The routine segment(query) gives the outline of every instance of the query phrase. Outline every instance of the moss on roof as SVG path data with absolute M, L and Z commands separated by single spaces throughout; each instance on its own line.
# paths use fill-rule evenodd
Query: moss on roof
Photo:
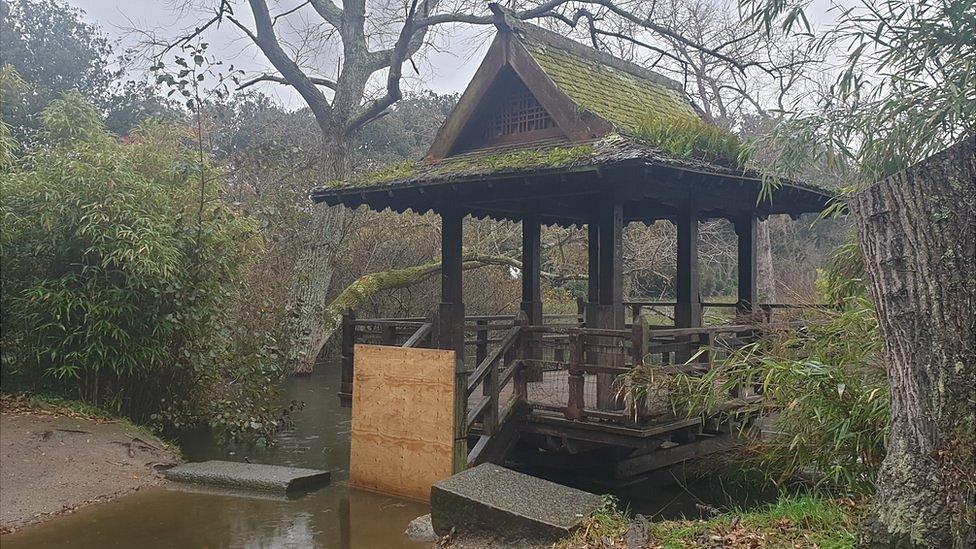
M 542 69 L 553 81 L 579 108 L 588 110 L 612 123 L 620 133 L 631 136 L 643 143 L 663 150 L 680 158 L 697 157 L 705 159 L 714 159 L 741 166 L 744 159 L 743 147 L 738 138 L 729 132 L 703 121 L 682 92 L 650 79 L 552 45 L 541 43 L 536 39 L 525 43 L 526 48 Z
M 437 162 L 411 161 L 392 165 L 373 171 L 355 175 L 339 186 L 361 186 L 418 180 L 441 179 L 479 175 L 490 175 L 518 171 L 535 171 L 548 169 L 567 168 L 586 162 L 592 157 L 596 149 L 592 143 L 575 144 L 564 141 L 545 141 L 532 144 L 478 150 L 449 157 Z
M 611 122 L 621 131 L 628 133 L 636 132 L 649 116 L 674 120 L 698 120 L 699 116 L 680 92 L 650 80 L 555 47 L 529 43 L 526 48 L 542 69 L 565 94 L 578 105 Z

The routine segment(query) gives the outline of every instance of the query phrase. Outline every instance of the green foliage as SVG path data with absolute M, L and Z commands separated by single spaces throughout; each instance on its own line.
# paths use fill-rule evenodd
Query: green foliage
M 670 400 L 676 413 L 698 414 L 718 412 L 733 389 L 740 386 L 757 387 L 763 396 L 762 401 L 746 413 L 758 415 L 757 424 L 774 433 L 757 440 L 743 458 L 747 467 L 752 467 L 777 484 L 812 476 L 820 483 L 846 491 L 869 492 L 883 456 L 889 414 L 886 378 L 879 356 L 880 342 L 873 307 L 865 298 L 849 298 L 841 310 L 820 312 L 818 318 L 810 318 L 806 329 L 772 331 L 760 340 L 733 351 L 703 376 L 688 374 L 662 374 L 649 369 L 640 369 L 629 375 L 638 399 L 653 394 Z
M 825 296 L 827 303 L 842 305 L 850 296 L 867 297 L 867 289 L 863 261 L 858 244 L 852 233 L 847 241 L 838 246 L 828 259 L 827 263 L 818 280 L 818 288 L 821 294 Z
M 976 131 L 976 3 L 972 0 L 946 0 L 935 2 L 917 2 L 913 0 L 868 0 L 853 8 L 837 10 L 837 23 L 819 35 L 812 33 L 804 14 L 811 1 L 787 2 L 780 0 L 739 0 L 748 20 L 770 33 L 781 32 L 806 35 L 817 52 L 827 55 L 847 54 L 834 84 L 815 107 L 785 115 L 781 128 L 755 145 L 759 149 L 780 151 L 769 168 L 780 175 L 791 176 L 819 159 L 850 163 L 859 170 L 861 182 L 871 182 L 928 157 Z
M 625 534 L 630 523 L 628 513 L 620 508 L 618 499 L 614 496 L 604 495 L 601 507 L 585 518 L 572 536 L 558 543 L 555 547 L 586 547 L 597 546 L 601 547 L 605 545 L 605 540 L 612 540 L 620 538 Z
M 715 517 L 701 521 L 681 520 L 652 523 L 650 527 L 652 546 L 668 549 L 680 549 L 690 547 L 713 547 L 712 542 L 717 538 L 734 547 L 765 547 L 852 548 L 856 546 L 858 525 L 861 514 L 860 509 L 849 500 L 831 500 L 811 494 L 783 495 L 776 502 L 754 509 L 734 509 Z
M 711 161 L 720 161 L 741 167 L 748 161 L 749 153 L 737 137 L 729 131 L 707 123 L 696 117 L 669 118 L 658 116 L 648 116 L 637 130 L 636 135 L 639 139 L 651 145 L 662 149 L 679 158 L 696 157 Z
M 237 334 L 232 314 L 238 277 L 249 255 L 256 251 L 255 223 L 217 200 L 219 170 L 201 163 L 181 128 L 145 123 L 122 145 L 106 131 L 98 112 L 77 93 L 69 93 L 43 111 L 39 145 L 13 165 L 2 181 L 2 264 L 4 281 L 0 295 L 4 371 L 26 385 L 55 392 L 145 422 L 171 427 L 208 424 L 231 436 L 271 430 L 278 421 L 266 390 L 278 373 L 268 352 L 242 352 L 242 345 L 262 341 L 262 334 Z
M 30 89 L 18 102 L 4 102 L 0 109 L 3 119 L 14 128 L 14 133 L 20 140 L 40 127 L 39 112 L 62 93 L 72 90 L 78 91 L 88 100 L 102 107 L 114 75 L 108 69 L 111 49 L 105 37 L 94 27 L 84 22 L 81 11 L 57 0 L 0 0 L 0 66 L 11 65 Z

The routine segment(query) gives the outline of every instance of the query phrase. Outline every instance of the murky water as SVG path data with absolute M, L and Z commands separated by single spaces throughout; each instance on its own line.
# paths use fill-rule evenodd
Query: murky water
M 80 510 L 73 514 L 2 537 L 3 549 L 36 548 L 94 548 L 127 547 L 149 548 L 300 547 L 370 548 L 377 547 L 425 547 L 407 540 L 403 532 L 411 520 L 430 511 L 426 505 L 348 488 L 350 410 L 338 406 L 336 369 L 329 368 L 328 373 L 290 380 L 286 383 L 284 397 L 306 402 L 304 409 L 296 415 L 294 429 L 280 435 L 273 447 L 218 446 L 204 433 L 187 435 L 181 442 L 186 459 L 193 461 L 211 459 L 243 461 L 246 456 L 253 462 L 330 469 L 333 483 L 323 489 L 292 500 L 225 495 L 174 488 L 151 489 L 107 503 Z
M 107 503 L 79 510 L 73 514 L 3 536 L 2 549 L 39 548 L 100 548 L 123 547 L 151 548 L 298 547 L 375 548 L 424 547 L 407 539 L 403 532 L 411 520 L 430 511 L 426 505 L 348 488 L 350 410 L 339 407 L 336 392 L 338 384 L 337 368 L 327 368 L 325 373 L 287 381 L 283 397 L 305 402 L 305 408 L 295 416 L 295 428 L 279 435 L 275 446 L 219 446 L 205 433 L 186 434 L 180 441 L 186 458 L 191 461 L 218 459 L 289 465 L 332 470 L 331 485 L 295 500 L 223 494 L 197 489 L 170 487 L 147 490 Z M 731 501 L 725 490 L 714 482 L 698 482 L 688 487 L 636 486 L 618 494 L 630 510 L 654 517 L 700 516 L 702 505 L 721 507 Z

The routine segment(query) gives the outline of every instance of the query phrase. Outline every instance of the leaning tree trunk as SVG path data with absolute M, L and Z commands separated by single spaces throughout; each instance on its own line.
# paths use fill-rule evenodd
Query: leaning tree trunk
M 873 510 L 862 536 L 864 547 L 974 547 L 974 522 L 976 423 L 976 349 L 976 157 L 976 136 L 971 138 L 906 170 L 857 193 L 850 204 L 878 318 L 890 389 L 891 416 L 887 452 L 879 473 Z
M 287 347 L 285 353 L 289 374 L 308 374 L 312 372 L 315 361 L 326 341 L 331 328 L 328 321 L 326 300 L 331 287 L 336 257 L 341 244 L 342 226 L 347 213 L 340 207 L 329 207 L 323 204 L 311 205 L 311 213 L 301 246 L 289 294 L 286 334 Z M 326 156 L 322 162 L 324 170 L 323 180 L 343 180 L 351 171 L 351 140 L 337 136 L 324 146 Z

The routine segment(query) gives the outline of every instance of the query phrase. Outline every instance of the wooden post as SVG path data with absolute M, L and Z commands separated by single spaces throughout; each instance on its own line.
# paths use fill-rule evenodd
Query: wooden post
M 528 403 L 527 368 L 523 365 L 518 369 L 514 375 L 514 389 L 518 402 L 523 403 Z M 528 338 L 529 334 L 522 333 L 518 336 L 518 340 L 512 347 L 516 349 L 514 359 L 516 360 L 529 357 L 529 349 Z M 519 311 L 516 316 L 514 321 L 514 325 L 524 328 L 528 326 L 528 321 L 527 317 L 523 311 Z M 515 367 L 513 364 L 508 367 Z
M 599 286 L 598 290 L 599 310 L 597 317 L 597 327 L 607 329 L 622 329 L 624 325 L 622 252 L 623 208 L 620 202 L 610 199 L 601 206 L 598 225 L 599 259 L 598 264 Z M 612 393 L 612 384 L 617 375 L 610 373 L 598 373 L 597 378 L 597 408 L 602 410 L 619 409 L 622 403 Z M 618 366 L 622 364 L 621 357 L 600 353 L 599 364 Z M 616 342 L 611 338 L 600 338 L 600 344 L 611 345 Z
M 341 334 L 340 385 L 339 394 L 340 406 L 345 407 L 351 407 L 352 403 L 353 380 L 355 333 L 355 313 L 350 309 L 342 314 Z
M 467 401 L 466 394 L 468 374 L 464 364 L 464 307 L 462 293 L 462 237 L 463 215 L 459 210 L 449 209 L 441 212 L 442 230 L 441 255 L 442 264 L 441 275 L 441 299 L 438 318 L 438 348 L 455 351 L 454 447 L 453 458 L 455 473 L 464 470 L 467 462 Z
M 645 320 L 640 317 L 636 317 L 633 323 L 631 333 L 631 340 L 630 344 L 631 348 L 632 366 L 636 368 L 642 367 L 647 348 L 650 331 Z M 639 420 L 642 415 L 644 404 L 633 399 L 631 401 L 631 415 L 635 420 Z
M 757 226 L 757 219 L 750 213 L 746 213 L 735 219 L 734 225 L 737 236 L 737 254 L 738 262 L 737 269 L 738 275 L 736 312 L 741 316 L 750 316 L 755 312 L 758 299 L 757 260 L 757 242 L 756 238 Z
M 698 253 L 698 220 L 697 213 L 691 205 L 687 205 L 678 215 L 676 219 L 677 237 L 677 252 L 675 326 L 679 328 L 696 327 L 701 325 L 700 285 Z
M 488 406 L 484 413 L 483 420 L 484 433 L 490 436 L 495 434 L 498 428 L 499 412 L 499 395 L 500 391 L 499 384 L 499 364 L 496 360 L 491 366 L 485 378 L 484 385 L 486 392 L 485 398 L 489 399 Z
M 675 220 L 677 231 L 677 245 L 675 326 L 679 328 L 700 327 L 701 321 L 700 286 L 698 252 L 698 217 L 693 205 L 689 203 L 682 208 Z M 675 363 L 685 363 L 691 356 L 691 351 L 675 352 Z M 690 341 L 689 337 L 676 338 L 676 341 Z
M 483 362 L 487 358 L 488 344 L 488 336 L 489 332 L 487 328 L 489 324 L 487 320 L 482 319 L 476 321 L 477 330 L 475 336 L 476 341 L 475 346 L 475 368 Z M 482 389 L 483 395 L 489 395 L 489 390 L 487 384 L 483 384 Z
M 395 325 L 381 326 L 381 339 L 383 345 L 392 346 L 396 345 L 397 334 Z
M 543 324 L 542 311 L 541 282 L 541 226 L 537 216 L 527 216 L 521 221 L 522 229 L 522 297 L 520 309 L 525 313 L 529 325 L 536 326 Z M 542 358 L 541 339 L 534 336 L 527 339 L 530 348 L 528 357 L 536 359 Z M 535 365 L 527 370 L 528 381 L 542 381 L 543 374 L 541 366 Z
M 638 303 L 631 304 L 631 309 L 632 323 L 636 323 L 642 312 L 642 305 Z
M 565 411 L 565 418 L 572 420 L 582 420 L 584 416 L 584 410 L 585 406 L 584 397 L 585 375 L 581 367 L 583 359 L 583 335 L 574 332 L 569 338 L 569 344 L 570 356 L 568 370 L 568 388 L 567 407 Z
M 598 304 L 599 300 L 600 275 L 599 266 L 599 221 L 596 218 L 587 225 L 588 265 L 587 296 L 587 303 L 592 306 Z M 591 319 L 587 318 L 584 320 L 588 323 Z M 594 327 L 593 325 L 587 324 L 588 327 Z

